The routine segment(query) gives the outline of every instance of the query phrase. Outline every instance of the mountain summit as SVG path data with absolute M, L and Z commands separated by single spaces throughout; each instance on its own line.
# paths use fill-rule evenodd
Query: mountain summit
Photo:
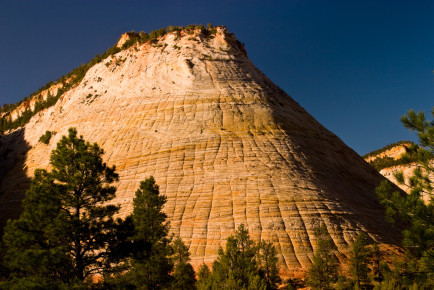
M 290 276 L 301 275 L 310 265 L 316 243 L 313 229 L 324 224 L 337 247 L 339 260 L 344 261 L 353 241 L 361 231 L 366 232 L 370 238 L 381 243 L 384 248 L 392 247 L 398 237 L 386 222 L 374 190 L 383 178 L 357 154 L 318 122 L 252 64 L 242 44 L 222 26 L 211 29 L 194 29 L 169 32 L 158 38 L 143 42 L 133 42 L 141 34 L 124 34 L 117 45 L 121 50 L 108 56 L 89 68 L 82 79 L 63 93 L 54 105 L 39 112 L 22 128 L 2 136 L 2 161 L 0 205 L 1 220 L 18 215 L 25 181 L 36 168 L 48 168 L 50 154 L 61 137 L 71 127 L 75 127 L 85 139 L 99 144 L 105 151 L 105 162 L 116 167 L 119 177 L 117 196 L 114 202 L 122 205 L 122 216 L 131 212 L 134 193 L 141 181 L 152 175 L 167 198 L 165 209 L 171 224 L 171 233 L 182 238 L 189 247 L 194 267 L 211 262 L 217 257 L 218 249 L 240 224 L 245 224 L 253 239 L 271 241 L 276 245 L 282 270 Z M 53 133 L 49 143 L 39 141 L 46 131 Z

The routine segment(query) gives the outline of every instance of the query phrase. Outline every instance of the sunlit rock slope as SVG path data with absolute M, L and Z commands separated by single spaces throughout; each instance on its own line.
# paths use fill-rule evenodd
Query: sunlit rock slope
M 286 275 L 301 275 L 310 264 L 316 244 L 314 228 L 324 223 L 338 249 L 338 258 L 344 261 L 350 245 L 361 230 L 388 249 L 396 240 L 396 234 L 384 220 L 383 212 L 373 190 L 383 178 L 358 155 L 319 123 L 253 65 L 242 46 L 224 27 L 219 27 L 215 35 L 205 35 L 199 31 L 189 34 L 170 33 L 156 41 L 135 45 L 112 56 L 93 66 L 79 84 L 65 93 L 54 106 L 40 112 L 24 127 L 19 140 L 6 136 L 2 138 L 3 148 L 29 147 L 21 154 L 22 162 L 6 171 L 1 185 L 0 210 L 2 220 L 17 215 L 27 177 L 21 173 L 23 167 L 30 177 L 35 169 L 48 167 L 50 152 L 70 127 L 76 127 L 85 139 L 99 144 L 105 151 L 105 162 L 116 165 L 120 178 L 115 202 L 122 205 L 122 216 L 131 213 L 134 194 L 141 181 L 153 175 L 168 200 L 165 209 L 170 221 L 172 233 L 182 238 L 189 247 L 195 268 L 203 262 L 210 263 L 217 257 L 217 250 L 242 222 L 246 225 L 254 239 L 262 239 L 274 242 L 278 251 L 281 268 Z M 49 145 L 37 141 L 47 130 L 56 132 Z

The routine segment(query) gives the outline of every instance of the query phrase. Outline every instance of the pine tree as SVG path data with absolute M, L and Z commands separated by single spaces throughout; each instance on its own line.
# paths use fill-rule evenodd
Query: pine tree
M 260 269 L 264 274 L 267 285 L 267 289 L 278 289 L 278 286 L 282 281 L 279 275 L 278 267 L 277 265 L 278 261 L 276 249 L 272 243 L 268 243 L 264 241 L 261 241 L 258 246 L 259 248 L 258 259 L 260 263 Z
M 213 263 L 212 272 L 213 289 L 266 289 L 267 285 L 266 280 L 259 267 L 258 260 L 258 246 L 250 237 L 248 231 L 242 223 L 235 232 L 235 236 L 230 236 L 227 238 L 225 250 L 220 247 L 218 259 Z
M 23 211 L 19 219 L 13 221 L 9 221 L 5 229 L 4 240 L 8 265 L 12 269 L 14 278 L 36 282 L 39 278 L 47 283 L 81 283 L 94 274 L 101 273 L 109 264 L 106 260 L 108 256 L 107 247 L 112 237 L 112 229 L 115 225 L 113 215 L 118 212 L 119 206 L 104 204 L 115 197 L 116 188 L 109 185 L 119 177 L 115 172 L 115 167 L 109 167 L 102 160 L 103 150 L 96 144 L 91 144 L 85 141 L 82 136 L 78 137 L 76 129 L 70 127 L 68 136 L 63 136 L 51 154 L 50 161 L 53 171 L 36 170 L 34 178 L 23 202 Z
M 73 278 L 73 273 L 68 270 L 73 265 L 72 257 L 68 254 L 66 246 L 64 243 L 66 233 L 63 232 L 66 225 L 65 215 L 61 209 L 61 201 L 57 194 L 58 190 L 61 190 L 60 186 L 54 183 L 54 180 L 46 170 L 37 170 L 23 201 L 23 211 L 19 219 L 15 220 L 9 220 L 4 230 L 5 232 L 3 239 L 6 250 L 5 255 L 6 264 L 12 273 L 10 279 L 12 285 L 16 285 L 23 288 L 31 288 L 34 284 L 49 288 L 56 284 L 70 283 Z
M 9 271 L 5 264 L 4 258 L 5 256 L 5 248 L 1 240 L 0 241 L 0 289 L 6 288 L 7 287 L 3 287 L 3 282 L 4 284 L 10 274 L 9 275 Z
M 401 117 L 401 121 L 405 127 L 415 132 L 419 140 L 419 147 L 416 148 L 417 160 L 416 168 L 413 173 L 409 178 L 404 178 L 402 171 L 394 174 L 395 178 L 399 183 L 407 186 L 410 191 L 408 195 L 405 195 L 400 192 L 394 191 L 391 185 L 388 181 L 384 181 L 376 189 L 377 194 L 381 202 L 386 207 L 386 215 L 391 222 L 399 221 L 406 227 L 403 233 L 403 244 L 406 250 L 404 264 L 401 268 L 402 272 L 400 276 L 407 278 L 407 284 L 410 285 L 416 281 L 426 287 L 434 287 L 434 209 L 433 186 L 432 175 L 434 171 L 433 165 L 434 153 L 434 120 L 427 120 L 423 112 L 416 113 L 411 109 L 407 114 Z M 431 112 L 434 119 L 434 106 Z
M 234 252 L 231 252 L 232 257 L 231 263 L 237 267 L 233 267 L 234 276 L 241 284 L 245 285 L 249 285 L 249 277 L 252 273 L 256 272 L 257 266 L 256 259 L 257 247 L 254 242 L 254 241 L 250 239 L 249 233 L 243 223 L 238 228 L 238 229 L 235 233 L 235 243 Z M 230 245 L 233 243 L 229 243 Z
M 162 210 L 167 198 L 159 194 L 159 189 L 155 182 L 154 178 L 151 177 L 146 180 L 141 182 L 140 186 L 136 193 L 134 200 L 134 208 L 132 217 L 133 221 L 135 234 L 131 238 L 133 242 L 132 256 L 131 261 L 132 265 L 131 269 L 125 278 L 134 285 L 142 287 L 146 289 L 158 289 L 170 285 L 171 281 L 171 274 L 173 267 L 173 263 L 170 258 L 172 251 L 168 237 L 169 225 L 166 221 L 167 216 Z
M 189 262 L 190 258 L 190 254 L 187 247 L 180 238 L 174 240 L 172 248 L 174 252 L 174 258 L 173 256 L 175 267 L 174 267 L 172 287 L 174 289 L 180 289 L 184 290 L 191 289 L 196 289 L 195 284 L 196 283 L 195 274 L 194 270 L 192 266 Z
M 411 131 L 415 131 L 419 140 L 419 145 L 412 148 L 417 158 L 417 163 L 412 176 L 405 180 L 402 170 L 395 173 L 395 177 L 399 183 L 407 186 L 410 190 L 410 195 L 414 195 L 426 200 L 426 201 L 434 203 L 433 196 L 433 181 L 431 180 L 431 176 L 434 171 L 433 163 L 434 155 L 434 120 L 430 121 L 425 119 L 425 114 L 422 112 L 415 113 L 413 110 L 409 110 L 407 114 L 401 117 L 401 121 L 405 127 L 406 127 Z M 408 152 L 402 157 L 405 159 L 410 159 L 410 154 L 413 152 Z M 434 106 L 431 113 L 434 119 Z
M 374 275 L 374 280 L 377 282 L 381 283 L 384 279 L 382 271 L 382 266 L 383 260 L 382 262 L 383 255 L 377 243 L 375 243 L 372 248 L 371 253 L 371 257 L 372 271 Z
M 197 289 L 200 290 L 210 290 L 212 289 L 213 281 L 213 276 L 209 268 L 206 264 L 202 264 L 199 269 L 198 274 Z
M 369 266 L 370 250 L 368 247 L 369 244 L 366 235 L 362 232 L 357 238 L 353 244 L 350 254 L 350 270 L 353 276 L 357 282 L 357 285 L 360 287 L 362 283 L 365 284 L 369 283 L 368 275 L 370 271 Z
M 317 246 L 312 260 L 312 264 L 308 271 L 307 280 L 308 285 L 315 289 L 331 289 L 331 285 L 337 281 L 338 277 L 339 262 L 333 253 L 335 247 L 333 242 L 328 233 L 327 229 L 325 225 L 315 229 L 315 236 L 317 240 Z
M 254 243 L 250 238 L 248 231 L 242 223 L 235 233 L 235 237 L 233 236 L 228 237 L 226 245 L 226 249 L 223 255 L 219 255 L 219 260 L 227 272 L 232 275 L 231 279 L 233 278 L 234 280 L 240 288 L 249 286 L 249 276 L 256 271 L 256 266 L 257 266 L 255 258 L 256 251 Z

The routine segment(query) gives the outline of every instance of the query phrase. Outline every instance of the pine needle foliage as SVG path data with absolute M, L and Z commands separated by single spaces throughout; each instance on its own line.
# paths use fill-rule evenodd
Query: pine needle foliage
M 188 290 L 192 290 L 196 289 L 196 283 L 195 272 L 192 266 L 189 262 L 190 258 L 190 254 L 187 247 L 179 237 L 174 240 L 172 246 L 174 254 L 173 258 L 174 264 L 173 278 L 172 285 L 172 289 Z
M 369 247 L 369 242 L 365 234 L 361 233 L 356 239 L 353 244 L 351 249 L 349 263 L 350 261 L 350 270 L 353 277 L 356 282 L 359 288 L 362 284 L 366 285 L 370 282 L 369 280 L 370 266 L 369 268 L 370 263 L 371 251 Z
M 263 241 L 256 243 L 251 239 L 248 230 L 242 223 L 235 232 L 235 234 L 228 237 L 226 241 L 226 245 L 224 250 L 220 247 L 219 252 L 219 256 L 212 266 L 212 273 L 206 265 L 202 265 L 198 273 L 198 289 L 278 289 L 281 280 L 278 274 L 277 262 L 278 263 L 276 250 L 272 244 Z
M 171 258 L 173 252 L 168 235 L 170 223 L 166 222 L 167 216 L 162 210 L 167 198 L 159 193 L 159 188 L 153 177 L 151 177 L 140 183 L 140 187 L 136 192 L 133 202 L 134 208 L 132 216 L 134 227 L 134 234 L 131 238 L 132 242 L 132 252 L 130 258 L 131 267 L 128 273 L 124 275 L 124 280 L 134 287 L 144 287 L 144 289 L 158 289 L 168 287 L 173 279 L 170 275 L 173 269 L 173 262 Z
M 315 229 L 315 236 L 317 240 L 317 244 L 312 261 L 312 265 L 309 269 L 307 277 L 307 284 L 314 289 L 333 289 L 332 286 L 338 280 L 339 270 L 339 262 L 334 254 L 335 246 L 329 234 L 325 225 L 323 225 Z
M 117 225 L 112 216 L 119 211 L 119 206 L 105 204 L 115 197 L 116 188 L 109 184 L 119 179 L 114 166 L 110 167 L 102 161 L 103 150 L 95 143 L 91 144 L 85 141 L 82 136 L 78 137 L 76 129 L 70 127 L 68 136 L 63 136 L 52 153 L 50 158 L 51 172 L 39 169 L 35 171 L 35 176 L 23 202 L 23 211 L 19 219 L 8 222 L 3 239 L 6 249 L 6 260 L 9 267 L 12 271 L 12 278 L 15 282 L 32 283 L 40 283 L 48 288 L 53 288 L 49 285 L 69 285 L 82 284 L 94 274 L 101 273 L 111 264 L 105 261 L 109 255 L 108 245 L 113 238 L 112 230 Z
M 415 132 L 419 140 L 419 146 L 416 152 L 417 156 L 417 164 L 415 169 L 410 177 L 406 178 L 401 170 L 393 174 L 399 183 L 409 188 L 409 194 L 407 195 L 394 189 L 389 181 L 384 181 L 376 189 L 377 194 L 381 203 L 386 207 L 386 215 L 391 222 L 400 221 L 405 227 L 403 234 L 403 245 L 406 250 L 404 260 L 398 264 L 394 269 L 400 273 L 393 276 L 393 281 L 385 281 L 390 284 L 399 285 L 402 287 L 409 287 L 413 285 L 418 285 L 418 287 L 434 288 L 434 210 L 433 187 L 432 175 L 434 171 L 433 165 L 434 155 L 434 120 L 428 120 L 423 112 L 414 112 L 414 110 L 409 110 L 407 114 L 401 117 L 401 121 L 405 127 L 411 131 Z M 434 106 L 430 114 L 434 118 Z

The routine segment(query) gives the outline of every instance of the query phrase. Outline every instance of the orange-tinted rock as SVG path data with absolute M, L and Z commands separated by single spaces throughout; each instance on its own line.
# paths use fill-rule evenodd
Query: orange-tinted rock
M 365 231 L 373 239 L 388 247 L 396 241 L 396 234 L 384 220 L 374 189 L 383 178 L 358 155 L 318 122 L 254 66 L 238 46 L 233 36 L 220 27 L 214 38 L 196 34 L 177 37 L 175 33 L 169 34 L 153 44 L 136 45 L 113 56 L 92 67 L 79 85 L 65 93 L 56 105 L 36 115 L 25 127 L 23 138 L 31 148 L 25 157 L 25 165 L 31 175 L 36 168 L 48 168 L 51 150 L 70 127 L 76 127 L 86 140 L 98 143 L 105 151 L 105 162 L 116 165 L 120 178 L 115 202 L 122 205 L 121 216 L 131 213 L 134 194 L 141 181 L 153 175 L 160 187 L 160 192 L 168 197 L 165 209 L 170 221 L 172 233 L 182 238 L 190 249 L 193 264 L 195 268 L 203 262 L 210 263 L 217 257 L 217 250 L 241 223 L 245 224 L 253 238 L 272 241 L 276 246 L 282 271 L 291 276 L 302 275 L 311 262 L 315 245 L 314 228 L 324 223 L 338 249 L 338 258 L 344 259 L 350 245 L 360 231 Z M 12 215 L 17 199 L 17 173 L 11 170 L 2 183 L 0 201 L 2 218 Z M 48 146 L 37 141 L 39 137 L 48 130 L 57 132 Z

